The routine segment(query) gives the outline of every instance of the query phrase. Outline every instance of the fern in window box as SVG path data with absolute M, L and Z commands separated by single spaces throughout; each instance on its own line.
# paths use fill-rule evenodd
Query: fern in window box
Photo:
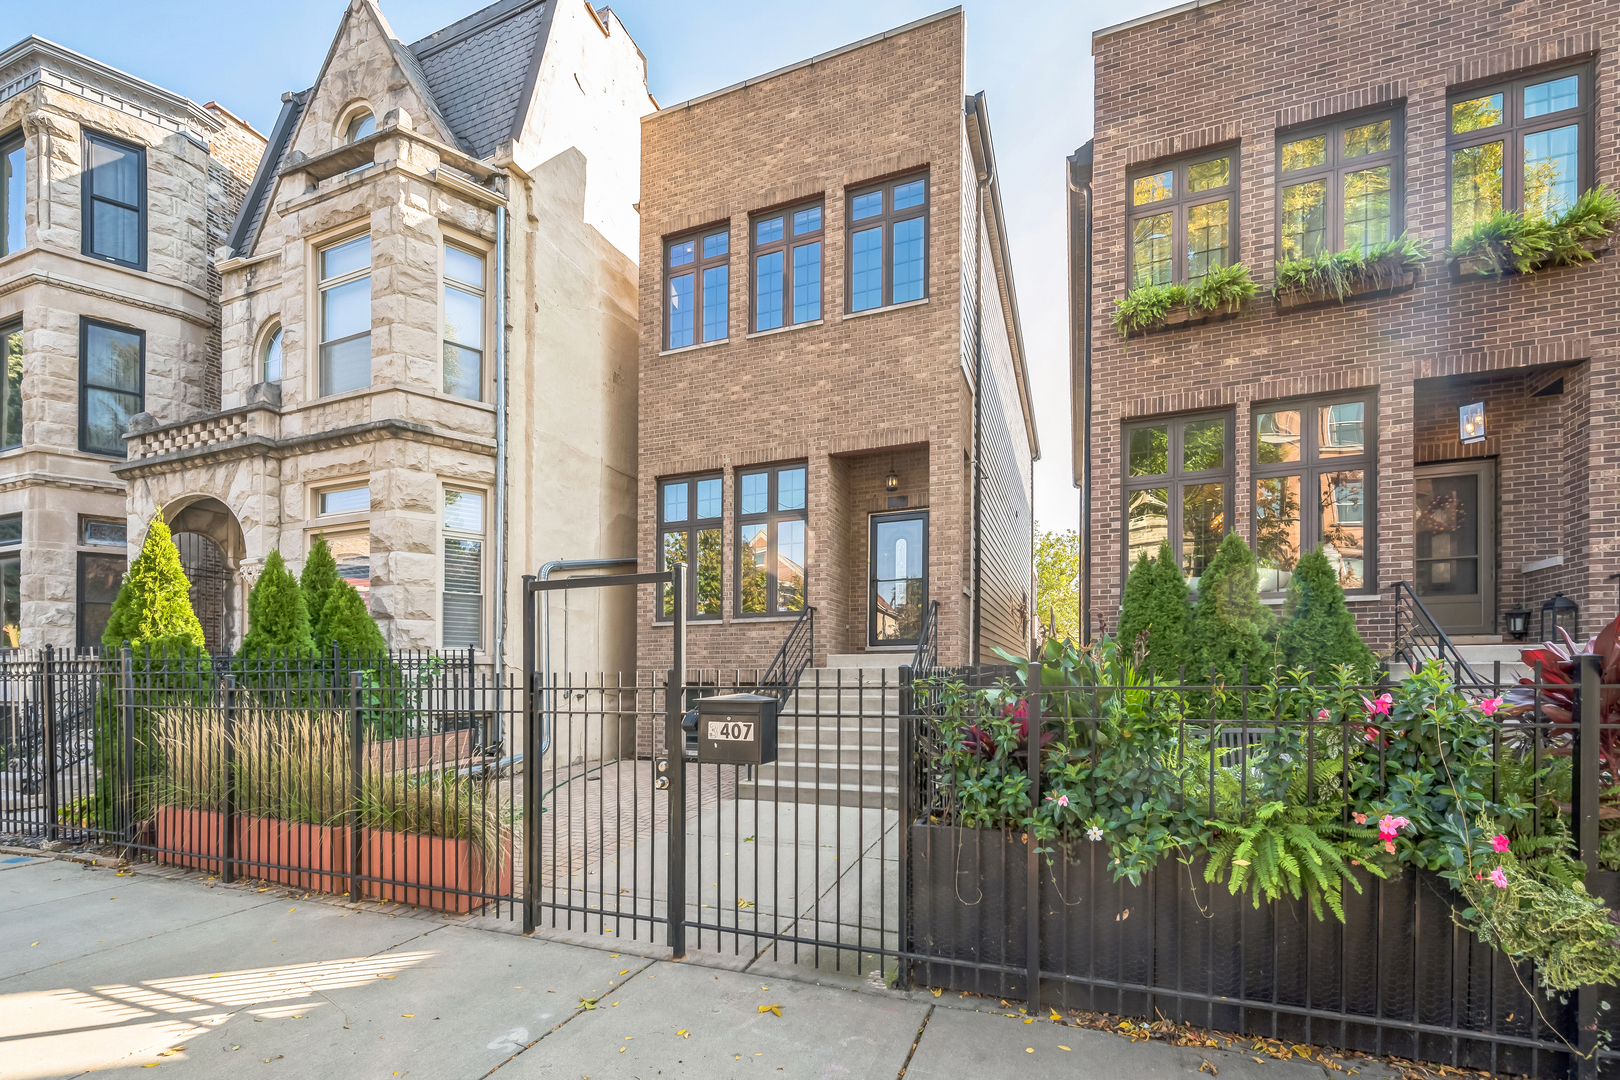
M 1240 262 L 1228 266 L 1217 266 L 1210 269 L 1201 282 L 1190 290 L 1190 306 L 1199 314 L 1237 313 L 1258 288 L 1250 277 L 1248 268 Z
M 1334 253 L 1323 253 L 1295 260 L 1282 260 L 1277 265 L 1273 293 L 1286 307 L 1328 299 L 1342 302 L 1350 296 L 1404 287 L 1415 276 L 1416 268 L 1430 255 L 1427 245 L 1404 234 L 1365 250 L 1355 249 Z
M 1163 326 L 1179 325 L 1213 316 L 1237 313 L 1257 289 L 1245 265 L 1237 263 L 1228 266 L 1213 266 L 1197 286 L 1169 285 L 1144 285 L 1131 289 L 1125 298 L 1116 302 L 1113 323 L 1122 336 Z
M 1123 299 L 1116 301 L 1116 309 L 1113 315 L 1113 324 L 1123 337 L 1134 331 L 1140 331 L 1165 321 L 1167 313 L 1174 307 L 1186 307 L 1190 298 L 1189 291 L 1182 285 L 1143 285 L 1132 288 Z
M 1447 255 L 1459 274 L 1499 277 L 1505 273 L 1533 273 L 1544 269 L 1590 261 L 1608 248 L 1613 231 L 1620 222 L 1620 197 L 1602 186 L 1588 190 L 1554 220 L 1504 209 L 1481 221 L 1454 241 Z

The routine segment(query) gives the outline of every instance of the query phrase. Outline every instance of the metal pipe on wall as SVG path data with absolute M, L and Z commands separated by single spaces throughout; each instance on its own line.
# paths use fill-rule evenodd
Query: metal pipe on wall
M 496 210 L 496 263 L 495 306 L 497 322 L 495 337 L 495 364 L 497 376 L 495 394 L 496 438 L 494 550 L 493 564 L 498 585 L 493 594 L 493 612 L 494 638 L 493 649 L 494 671 L 497 682 L 502 679 L 504 671 L 504 632 L 507 507 L 506 498 L 507 449 L 506 358 L 506 221 L 505 206 L 497 205 Z

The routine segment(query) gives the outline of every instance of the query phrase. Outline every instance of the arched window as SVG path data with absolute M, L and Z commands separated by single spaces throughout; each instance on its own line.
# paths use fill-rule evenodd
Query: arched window
M 282 329 L 278 324 L 266 338 L 262 351 L 262 381 L 266 382 L 279 383 L 282 377 Z
M 355 115 L 349 122 L 346 133 L 346 141 L 352 143 L 375 133 L 376 129 L 376 121 L 374 115 L 368 110 Z

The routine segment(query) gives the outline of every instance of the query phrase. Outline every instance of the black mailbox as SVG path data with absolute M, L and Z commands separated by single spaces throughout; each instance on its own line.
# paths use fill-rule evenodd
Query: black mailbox
M 771 695 L 733 694 L 699 699 L 697 703 L 697 760 L 701 762 L 755 765 L 773 762 L 777 756 L 777 699 Z

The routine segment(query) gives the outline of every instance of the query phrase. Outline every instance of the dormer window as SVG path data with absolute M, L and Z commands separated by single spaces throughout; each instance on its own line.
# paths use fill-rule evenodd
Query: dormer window
M 375 115 L 367 110 L 357 114 L 349 121 L 346 132 L 346 142 L 353 143 L 358 141 L 375 133 L 376 129 Z

